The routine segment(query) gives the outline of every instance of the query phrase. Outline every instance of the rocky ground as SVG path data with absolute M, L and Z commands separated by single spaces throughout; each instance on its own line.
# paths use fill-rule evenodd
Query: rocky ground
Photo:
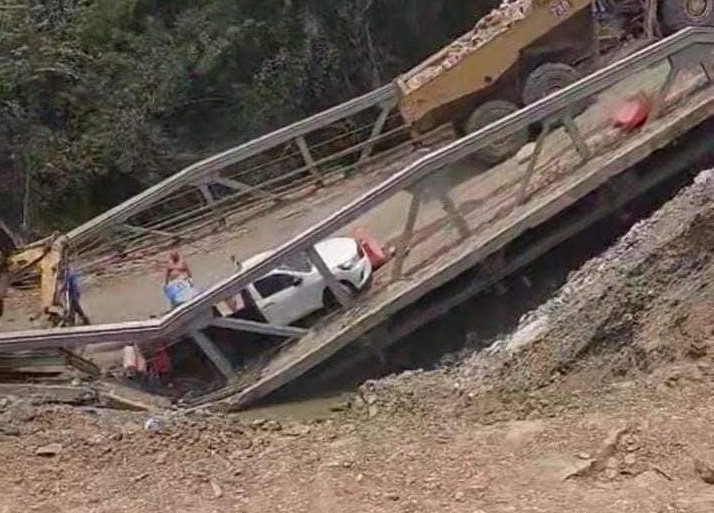
M 16 396 L 0 399 L 1 512 L 300 512 L 433 512 L 704 513 L 714 511 L 714 405 L 710 400 L 714 378 L 714 176 L 709 172 L 648 220 L 636 225 L 617 245 L 576 272 L 554 298 L 522 320 L 519 330 L 480 354 L 463 354 L 457 363 L 433 372 L 413 372 L 365 384 L 346 409 L 311 421 L 250 420 L 198 412 L 163 414 L 156 429 L 146 429 L 147 414 L 100 409 L 33 404 Z

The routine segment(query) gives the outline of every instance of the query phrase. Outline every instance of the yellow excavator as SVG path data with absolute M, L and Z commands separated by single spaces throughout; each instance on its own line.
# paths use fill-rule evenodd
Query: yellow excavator
M 670 34 L 687 26 L 714 26 L 714 0 L 506 0 L 479 20 L 475 28 L 414 68 L 396 79 L 400 92 L 398 107 L 404 120 L 418 133 L 451 122 L 458 133 L 466 133 L 480 128 L 575 81 L 592 66 L 592 57 L 598 54 L 597 15 L 605 13 L 622 26 L 624 33 L 647 38 Z M 60 293 L 70 240 L 65 236 L 55 235 L 22 248 L 4 224 L 0 224 L 0 306 L 11 283 L 30 269 L 39 270 L 41 289 L 41 310 L 48 324 L 56 325 L 66 321 L 65 306 Z M 522 132 L 481 150 L 479 157 L 491 164 L 515 154 L 526 141 L 527 134 Z
M 65 314 L 65 309 L 59 293 L 61 289 L 59 284 L 62 277 L 66 258 L 65 247 L 66 239 L 63 235 L 56 234 L 28 245 L 19 247 L 21 243 L 21 239 L 11 231 L 5 223 L 0 220 L 0 318 L 4 312 L 4 303 L 9 287 L 27 273 L 33 271 L 38 271 L 40 278 L 41 304 L 41 312 L 48 326 L 56 326 L 62 324 Z

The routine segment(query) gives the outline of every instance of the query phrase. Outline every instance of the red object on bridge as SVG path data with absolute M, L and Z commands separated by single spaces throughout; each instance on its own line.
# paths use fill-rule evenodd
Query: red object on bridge
M 648 95 L 643 92 L 639 93 L 627 99 L 624 103 L 617 106 L 615 111 L 612 116 L 614 126 L 627 132 L 632 131 L 642 126 L 647 120 L 651 114 L 652 104 L 651 100 Z
M 157 349 L 154 355 L 147 363 L 147 367 L 151 375 L 158 378 L 171 372 L 171 364 L 166 345 L 162 344 Z
M 355 230 L 353 235 L 364 251 L 370 261 L 373 271 L 381 267 L 385 264 L 387 259 L 384 250 L 378 242 L 369 234 L 365 228 L 360 227 Z

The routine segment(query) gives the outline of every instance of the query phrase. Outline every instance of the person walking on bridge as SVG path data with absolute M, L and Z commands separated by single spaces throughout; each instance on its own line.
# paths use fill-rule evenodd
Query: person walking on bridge
M 79 285 L 78 274 L 69 267 L 67 267 L 64 272 L 63 284 L 60 291 L 63 295 L 66 293 L 68 309 L 67 316 L 71 325 L 74 325 L 78 316 L 83 325 L 89 325 L 90 321 L 83 309 L 81 305 L 81 293 Z

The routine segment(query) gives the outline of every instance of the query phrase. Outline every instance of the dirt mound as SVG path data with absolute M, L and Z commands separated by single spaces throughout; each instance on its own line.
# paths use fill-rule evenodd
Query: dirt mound
M 395 408 L 422 408 L 477 413 L 480 418 L 523 418 L 546 409 L 557 413 L 567 408 L 573 394 L 597 392 L 598 388 L 633 375 L 649 375 L 672 371 L 674 365 L 696 364 L 696 369 L 684 372 L 691 377 L 707 370 L 714 341 L 714 210 L 714 171 L 700 173 L 696 181 L 650 218 L 637 224 L 612 248 L 574 273 L 552 299 L 522 319 L 516 332 L 482 352 L 468 356 L 453 368 L 408 374 L 365 385 L 363 395 L 373 404 L 380 403 Z

